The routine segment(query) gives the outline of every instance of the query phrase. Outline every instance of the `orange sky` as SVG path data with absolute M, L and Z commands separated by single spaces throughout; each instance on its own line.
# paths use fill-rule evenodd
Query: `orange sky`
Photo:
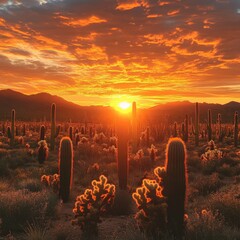
M 182 100 L 214 102 L 225 103 L 232 100 L 240 101 L 240 0 L 183 0 L 168 1 L 146 0 L 16 0 L 0 0 L 0 89 L 10 88 L 28 94 L 40 92 L 48 92 L 82 105 L 111 105 L 122 100 L 131 101 L 135 100 L 142 107 L 157 105 L 158 103 Z

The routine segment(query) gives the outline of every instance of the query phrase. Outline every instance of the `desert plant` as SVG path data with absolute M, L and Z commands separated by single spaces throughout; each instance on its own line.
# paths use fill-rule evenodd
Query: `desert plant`
M 198 102 L 196 102 L 195 109 L 195 127 L 194 131 L 195 137 L 195 146 L 198 146 L 199 144 L 199 111 Z
M 12 109 L 11 116 L 11 129 L 9 126 L 7 129 L 8 138 L 10 138 L 10 146 L 12 147 L 14 146 L 14 142 L 16 133 L 15 120 L 15 109 Z
M 45 185 L 47 187 L 51 187 L 55 193 L 59 192 L 60 184 L 60 175 L 56 174 L 52 174 L 54 175 L 42 175 L 41 178 L 41 183 Z
M 208 111 L 208 118 L 207 127 L 208 137 L 208 141 L 211 141 L 212 139 L 212 116 L 210 108 Z
M 54 102 L 51 107 L 51 136 L 50 149 L 52 152 L 55 148 L 55 139 L 58 135 L 60 130 L 60 126 L 59 125 L 56 129 L 56 105 Z
M 164 194 L 167 198 L 168 212 L 168 223 L 169 227 L 173 234 L 176 238 L 181 239 L 184 233 L 184 216 L 186 196 L 187 182 L 186 158 L 187 156 L 186 147 L 183 141 L 179 138 L 170 138 L 167 145 L 166 152 L 166 164 L 165 162 L 166 177 L 164 180 Z
M 234 146 L 237 147 L 238 145 L 238 112 L 236 111 L 234 115 Z
M 43 140 L 45 140 L 45 127 L 43 124 L 40 129 L 40 141 Z
M 155 236 L 160 232 L 162 233 L 166 232 L 167 222 L 167 207 L 166 198 L 162 194 L 162 187 L 158 184 L 156 180 L 143 179 L 142 187 L 137 188 L 136 191 L 132 195 L 132 196 L 136 203 L 139 210 L 136 214 L 135 218 L 141 231 L 143 231 L 146 235 L 151 236 Z
M 68 201 L 70 193 L 71 185 L 72 185 L 73 169 L 73 147 L 71 139 L 68 137 L 63 137 L 60 142 L 59 157 L 59 166 L 60 184 L 59 195 L 61 199 L 62 199 L 64 203 Z
M 92 189 L 86 189 L 84 194 L 80 195 L 77 197 L 73 211 L 75 218 L 72 222 L 75 225 L 79 225 L 84 233 L 88 236 L 92 234 L 97 236 L 98 232 L 97 225 L 100 221 L 100 216 L 108 210 L 109 210 L 114 201 L 115 191 L 115 185 L 107 183 L 108 179 L 103 175 L 101 175 L 98 182 L 97 180 L 92 180 Z
M 122 116 L 119 118 L 118 127 L 118 131 L 117 133 L 118 137 L 117 148 L 118 146 L 117 152 L 118 172 L 119 185 L 120 189 L 125 189 L 127 188 L 128 168 L 128 129 L 129 131 L 128 124 L 128 120 L 126 116 Z
M 39 147 L 38 148 L 38 160 L 39 164 L 42 164 L 47 160 L 48 156 L 48 148 L 47 144 L 45 140 L 42 140 L 38 142 Z

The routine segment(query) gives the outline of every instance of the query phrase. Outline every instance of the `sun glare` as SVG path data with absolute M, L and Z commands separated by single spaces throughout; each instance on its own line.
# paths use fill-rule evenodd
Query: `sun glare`
M 130 109 L 131 105 L 129 102 L 120 102 L 118 105 L 118 110 L 125 113 L 126 112 L 130 112 L 131 108 Z

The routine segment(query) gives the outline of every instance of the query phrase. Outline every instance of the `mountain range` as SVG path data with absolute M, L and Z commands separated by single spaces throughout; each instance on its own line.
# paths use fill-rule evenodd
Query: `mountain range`
M 84 121 L 97 123 L 100 122 L 111 122 L 116 111 L 113 108 L 104 106 L 81 106 L 68 101 L 60 97 L 46 93 L 40 93 L 31 95 L 27 95 L 8 89 L 4 90 L 0 90 L 0 120 L 5 120 L 10 119 L 11 113 L 11 108 L 16 110 L 16 120 L 26 121 L 35 120 L 35 121 L 48 120 L 50 119 L 51 104 L 55 103 L 57 107 L 57 121 L 70 121 L 70 119 L 74 122 L 84 122 Z M 138 111 L 145 121 L 152 122 L 157 122 L 166 117 L 170 123 L 175 121 L 182 122 L 186 114 L 193 118 L 195 113 L 195 104 L 188 101 L 184 101 L 182 102 L 173 102 L 162 104 L 146 109 L 139 109 Z M 200 121 L 204 123 L 207 119 L 207 115 L 208 109 L 211 109 L 212 113 L 213 122 L 216 122 L 217 114 L 221 112 L 222 118 L 222 122 L 233 122 L 233 113 L 240 110 L 240 103 L 232 101 L 226 104 L 199 103 Z

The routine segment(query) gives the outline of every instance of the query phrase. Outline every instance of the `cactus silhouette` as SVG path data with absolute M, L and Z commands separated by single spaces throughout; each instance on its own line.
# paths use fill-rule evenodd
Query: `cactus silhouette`
M 133 102 L 132 105 L 132 149 L 133 153 L 136 153 L 137 149 L 137 117 L 136 102 Z
M 73 129 L 71 125 L 69 128 L 69 136 L 72 141 L 73 139 Z
M 189 118 L 187 114 L 186 115 L 184 123 L 185 122 L 184 126 L 185 125 L 184 140 L 186 142 L 188 142 L 189 128 Z
M 40 141 L 45 139 L 45 127 L 43 124 L 40 129 Z
M 50 149 L 52 152 L 55 148 L 55 139 L 58 135 L 60 130 L 60 126 L 59 125 L 56 129 L 56 105 L 54 102 L 51 107 L 51 136 Z
M 237 147 L 238 145 L 238 112 L 236 111 L 234 115 L 234 146 Z
M 208 141 L 211 141 L 212 139 L 212 116 L 210 108 L 208 111 L 208 122 L 207 126 L 208 136 Z
M 168 220 L 169 226 L 174 235 L 177 239 L 181 239 L 183 235 L 184 223 L 184 214 L 186 195 L 187 182 L 186 159 L 186 148 L 184 142 L 179 138 L 170 138 L 168 144 L 167 143 L 165 168 L 166 170 L 166 178 L 164 181 L 164 193 L 167 197 L 168 213 Z
M 195 146 L 198 146 L 199 144 L 199 113 L 198 102 L 196 102 L 195 109 L 195 132 L 194 130 L 195 138 Z
M 60 142 L 59 157 L 59 166 L 60 184 L 59 195 L 60 197 L 63 201 L 65 203 L 69 200 L 71 185 L 72 185 L 73 167 L 73 147 L 71 139 L 68 137 L 63 137 Z
M 120 189 L 126 189 L 127 187 L 128 167 L 128 135 L 129 127 L 128 120 L 126 116 L 120 116 L 119 119 L 117 127 L 118 129 L 117 136 L 118 134 L 117 148 L 118 148 L 117 152 L 118 166 L 118 171 L 119 185 Z
M 43 164 L 47 159 L 48 155 L 48 149 L 47 144 L 45 140 L 42 140 L 38 142 L 39 147 L 38 150 L 38 160 L 39 164 Z

